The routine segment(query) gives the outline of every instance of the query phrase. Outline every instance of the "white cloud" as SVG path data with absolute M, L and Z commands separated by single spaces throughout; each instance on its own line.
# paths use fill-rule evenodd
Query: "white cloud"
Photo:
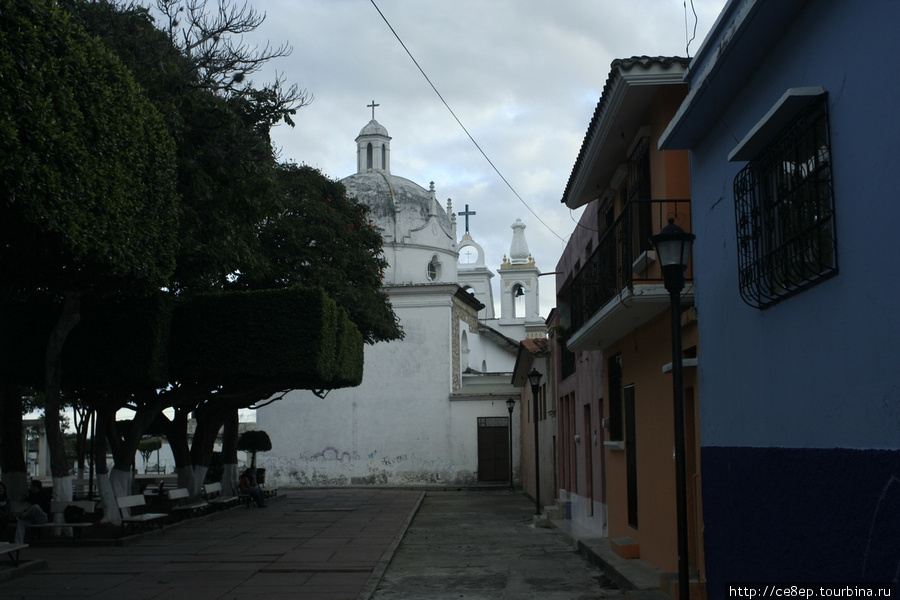
M 448 112 L 369 0 L 256 0 L 253 7 L 268 14 L 265 23 L 245 40 L 255 43 L 288 43 L 295 49 L 290 57 L 274 61 L 253 78 L 259 83 L 273 80 L 275 71 L 312 93 L 316 100 L 296 114 L 297 127 L 278 126 L 272 135 L 283 159 L 309 164 L 338 179 L 354 173 L 356 168 L 355 137 L 371 117 L 370 101 L 379 102 L 375 117 L 392 135 L 391 171 L 427 187 L 432 180 L 443 203 L 450 197 L 457 212 L 467 204 L 479 214 L 471 219 L 471 234 L 485 249 L 488 265 L 496 271 L 509 247 L 515 218 L 525 221 L 528 245 L 541 271 L 552 272 L 578 217 L 559 202 L 613 59 L 638 55 L 685 55 L 686 40 L 694 26 L 691 5 L 680 0 L 458 0 L 376 0 L 377 5 L 460 120 L 517 192 L 553 231 L 541 223 L 506 186 Z M 700 21 L 690 52 L 695 52 L 726 0 L 693 0 Z M 556 300 L 553 276 L 541 279 L 542 314 L 546 315 Z

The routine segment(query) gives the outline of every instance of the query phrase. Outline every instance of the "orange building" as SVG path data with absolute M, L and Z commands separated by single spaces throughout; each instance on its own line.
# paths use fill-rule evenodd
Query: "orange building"
M 562 199 L 571 208 L 585 209 L 558 265 L 556 325 L 554 335 L 558 369 L 558 492 L 570 518 L 582 529 L 609 538 L 611 548 L 627 558 L 646 561 L 663 572 L 661 588 L 678 566 L 675 485 L 673 384 L 671 372 L 670 297 L 663 285 L 661 271 L 649 239 L 671 220 L 690 233 L 690 163 L 686 151 L 658 151 L 657 142 L 688 91 L 682 80 L 688 59 L 657 57 L 638 57 L 615 60 Z M 699 429 L 696 366 L 699 353 L 690 264 L 682 300 L 686 453 L 690 573 L 701 583 L 703 579 L 702 515 L 700 504 Z

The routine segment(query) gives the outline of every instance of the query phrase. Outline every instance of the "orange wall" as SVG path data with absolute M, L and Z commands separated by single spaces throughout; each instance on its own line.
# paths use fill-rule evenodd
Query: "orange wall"
M 610 357 L 622 352 L 623 386 L 635 385 L 635 419 L 637 451 L 638 528 L 634 529 L 628 524 L 626 462 L 625 451 L 606 449 L 609 531 L 610 538 L 629 537 L 640 545 L 641 558 L 667 571 L 677 571 L 677 543 L 675 501 L 674 423 L 671 373 L 662 373 L 662 366 L 672 361 L 669 313 L 667 309 L 652 321 L 616 343 L 604 349 L 605 356 Z M 687 349 L 698 344 L 695 323 L 690 323 L 683 331 L 683 348 Z M 696 387 L 696 369 L 688 367 L 684 372 L 685 387 Z M 699 448 L 699 434 L 695 442 Z

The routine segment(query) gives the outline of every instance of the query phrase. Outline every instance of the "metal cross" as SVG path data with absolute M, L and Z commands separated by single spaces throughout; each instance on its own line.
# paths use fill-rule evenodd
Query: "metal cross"
M 476 211 L 470 211 L 468 203 L 465 206 L 465 211 L 457 213 L 460 216 L 465 216 L 465 232 L 468 233 L 469 231 L 469 215 L 476 215 Z
M 371 104 L 366 106 L 373 109 L 372 110 L 372 120 L 376 119 L 375 118 L 375 107 L 381 106 L 379 105 L 381 104 L 376 104 L 373 99 Z

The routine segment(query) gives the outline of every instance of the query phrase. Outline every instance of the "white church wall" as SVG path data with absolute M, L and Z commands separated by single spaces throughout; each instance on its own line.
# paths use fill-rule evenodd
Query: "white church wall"
M 467 332 L 467 338 L 469 349 L 467 367 L 479 372 L 490 372 L 494 373 L 503 372 L 512 373 L 515 363 L 515 357 L 514 350 L 507 351 L 484 339 L 485 336 Z M 461 322 L 461 327 L 465 326 Z
M 473 483 L 478 460 L 457 440 L 451 423 L 449 357 L 451 353 L 450 340 L 447 334 L 450 310 L 449 300 L 442 306 L 427 305 L 439 302 L 439 296 L 391 296 L 407 337 L 403 340 L 366 347 L 364 379 L 360 387 L 331 391 L 324 400 L 304 391 L 293 392 L 286 398 L 260 410 L 257 416 L 258 428 L 269 432 L 274 449 L 260 458 L 271 485 L 290 486 L 456 484 Z
M 456 252 L 425 246 L 406 244 L 399 247 L 385 248 L 387 258 L 392 266 L 385 274 L 385 279 L 388 283 L 399 284 L 438 282 L 455 282 L 457 277 Z M 428 265 L 436 259 L 439 266 L 438 276 L 434 280 L 430 280 L 428 274 Z

